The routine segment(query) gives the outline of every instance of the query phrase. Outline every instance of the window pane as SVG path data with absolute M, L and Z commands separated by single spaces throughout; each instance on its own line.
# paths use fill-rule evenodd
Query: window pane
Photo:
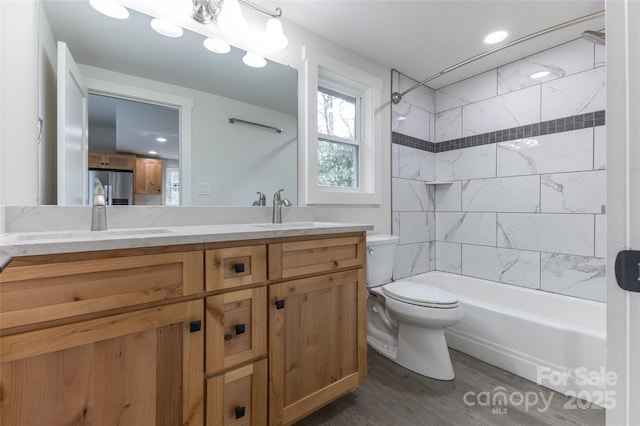
M 358 188 L 358 145 L 345 144 L 324 140 L 318 140 L 318 185 L 328 187 L 337 187 Z
M 345 139 L 356 140 L 355 128 L 356 122 L 356 99 L 352 97 L 335 92 L 325 88 L 319 87 L 318 94 L 318 132 L 323 134 L 340 137 Z

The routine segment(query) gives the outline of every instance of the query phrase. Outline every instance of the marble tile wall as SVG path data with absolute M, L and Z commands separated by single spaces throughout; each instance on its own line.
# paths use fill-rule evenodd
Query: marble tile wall
M 451 185 L 438 185 L 435 190 L 435 229 L 436 269 L 524 287 L 601 301 L 606 300 L 606 218 L 604 214 L 606 199 L 606 129 L 604 123 L 605 95 L 604 52 L 583 40 L 575 40 L 436 91 L 435 144 L 447 141 L 447 151 L 435 150 L 435 180 L 451 180 Z M 494 132 L 501 138 L 479 141 L 480 146 L 452 150 L 450 140 Z M 510 133 L 503 139 L 504 130 L 532 124 L 534 130 L 526 137 L 521 133 Z M 540 80 L 531 80 L 528 76 L 539 70 L 548 70 L 551 74 Z M 554 128 L 537 131 L 545 121 Z
M 401 237 L 394 275 L 396 279 L 434 269 L 535 289 L 601 301 L 606 299 L 605 257 L 606 243 L 605 188 L 606 184 L 605 69 L 604 49 L 579 39 L 544 51 L 434 91 L 422 87 L 393 108 L 392 185 L 393 232 Z M 393 71 L 393 91 L 401 91 L 413 85 L 415 81 Z M 538 80 L 531 80 L 528 75 L 541 70 L 548 70 L 550 75 Z M 451 184 L 420 185 L 427 180 L 447 181 Z
M 401 102 L 392 108 L 392 128 L 395 142 L 392 146 L 392 232 L 400 238 L 394 266 L 394 278 L 398 279 L 435 269 L 435 187 L 424 183 L 435 179 L 435 153 L 427 151 L 435 137 L 435 91 L 423 86 L 407 94 Z M 392 77 L 393 91 L 403 91 L 417 83 L 394 70 Z

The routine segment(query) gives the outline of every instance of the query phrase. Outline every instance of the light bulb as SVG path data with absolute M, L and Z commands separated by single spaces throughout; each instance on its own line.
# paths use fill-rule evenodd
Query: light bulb
M 92 7 L 99 12 L 107 16 L 117 19 L 126 19 L 129 17 L 129 13 L 127 9 L 113 0 L 90 0 L 89 2 Z
M 265 58 L 262 57 L 256 54 L 251 52 L 247 52 L 243 59 L 242 59 L 245 64 L 251 67 L 256 68 L 261 68 L 265 66 L 266 62 Z
M 165 36 L 170 37 L 181 37 L 183 34 L 183 29 L 179 26 L 167 21 L 158 18 L 154 18 L 151 22 L 152 28 L 157 32 Z
M 205 48 L 212 52 L 220 54 L 224 54 L 230 52 L 231 48 L 229 44 L 224 41 L 225 40 L 220 39 L 206 38 L 203 43 Z
M 546 71 L 539 71 L 534 73 L 529 76 L 532 79 L 540 79 L 545 77 L 549 75 L 550 73 L 551 72 L 544 70 Z
M 288 38 L 284 35 L 282 25 L 279 19 L 275 18 L 271 18 L 267 21 L 266 28 L 266 44 L 268 48 L 275 50 L 279 50 L 285 48 L 288 43 Z
M 229 34 L 237 37 L 242 35 L 246 32 L 247 26 L 247 22 L 242 16 L 240 5 L 237 0 L 225 0 L 220 13 L 216 19 L 217 24 L 221 27 L 222 30 Z
M 500 31 L 496 31 L 492 33 L 491 33 L 484 38 L 484 42 L 487 44 L 495 44 L 500 42 L 506 39 L 509 34 L 507 31 L 501 30 Z

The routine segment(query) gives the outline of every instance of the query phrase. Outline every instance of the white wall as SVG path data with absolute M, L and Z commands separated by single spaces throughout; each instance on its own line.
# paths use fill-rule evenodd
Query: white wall
M 28 142 L 35 139 L 37 71 L 37 7 L 30 1 L 31 9 L 25 8 L 24 3 L 1 2 L 3 7 L 2 33 L 12 35 L 3 39 L 3 64 L 13 63 L 25 64 L 16 69 L 12 66 L 12 92 L 7 96 L 3 93 L 2 100 L 12 106 L 13 113 L 25 124 L 11 132 L 3 126 L 2 153 L 11 153 L 11 161 L 7 161 L 10 168 L 3 167 L 2 175 L 9 174 L 19 182 L 20 188 L 12 187 L 6 179 L 2 179 L 2 188 L 7 187 L 8 191 L 1 199 L 2 204 L 35 204 L 37 200 L 37 153 L 35 149 L 27 150 Z M 302 55 L 304 46 L 308 46 L 350 65 L 363 70 L 383 80 L 383 97 L 390 93 L 390 83 L 389 70 L 290 22 L 286 22 L 285 26 L 290 45 L 284 50 L 276 53 L 257 52 L 268 58 L 293 67 L 299 71 L 298 93 L 303 93 L 306 83 L 301 76 L 304 63 Z M 383 146 L 382 171 L 382 204 L 378 206 L 326 206 L 317 209 L 317 219 L 322 220 L 345 221 L 374 224 L 377 232 L 390 232 L 390 131 L 389 120 L 383 119 L 390 114 L 389 102 L 385 102 L 378 114 L 382 119 L 381 141 Z M 206 31 L 210 33 L 215 31 L 214 26 L 203 26 L 188 18 L 188 14 L 183 14 L 185 28 L 201 32 Z M 302 112 L 302 107 L 299 102 L 298 126 L 301 144 L 305 143 Z M 144 11 L 154 3 L 140 0 L 123 2 L 127 4 L 137 4 L 136 10 Z M 261 17 L 248 16 L 249 24 L 263 27 Z M 24 98 L 25 93 L 31 94 L 32 101 L 26 102 Z M 299 176 L 305 172 L 303 164 L 299 164 Z M 9 112 L 3 107 L 3 124 Z M 234 43 L 237 47 L 247 49 L 247 44 Z M 5 8 L 13 15 L 5 20 Z M 11 62 L 10 52 L 15 53 L 17 59 Z M 15 9 L 23 9 L 19 17 Z M 5 132 L 10 134 L 8 138 L 3 137 Z M 33 16 L 23 16 L 30 11 Z M 25 132 L 30 127 L 33 132 Z M 192 136 L 196 143 L 197 135 Z
M 36 1 L 27 0 L 23 1 L 0 1 L 0 165 L 0 204 L 15 204 L 36 205 L 38 200 L 38 181 L 37 166 L 38 156 L 37 143 L 38 67 L 38 5 Z

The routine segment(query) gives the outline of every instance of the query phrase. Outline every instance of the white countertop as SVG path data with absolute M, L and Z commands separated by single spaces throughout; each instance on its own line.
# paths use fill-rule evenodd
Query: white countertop
M 243 240 L 301 236 L 364 231 L 373 229 L 372 225 L 360 224 L 306 221 L 308 222 L 290 222 L 279 224 L 262 223 L 256 224 L 234 224 L 166 227 L 156 228 L 123 228 L 104 231 L 75 230 L 71 231 L 32 232 L 7 233 L 0 234 L 0 271 L 12 257 L 22 256 L 135 248 Z

